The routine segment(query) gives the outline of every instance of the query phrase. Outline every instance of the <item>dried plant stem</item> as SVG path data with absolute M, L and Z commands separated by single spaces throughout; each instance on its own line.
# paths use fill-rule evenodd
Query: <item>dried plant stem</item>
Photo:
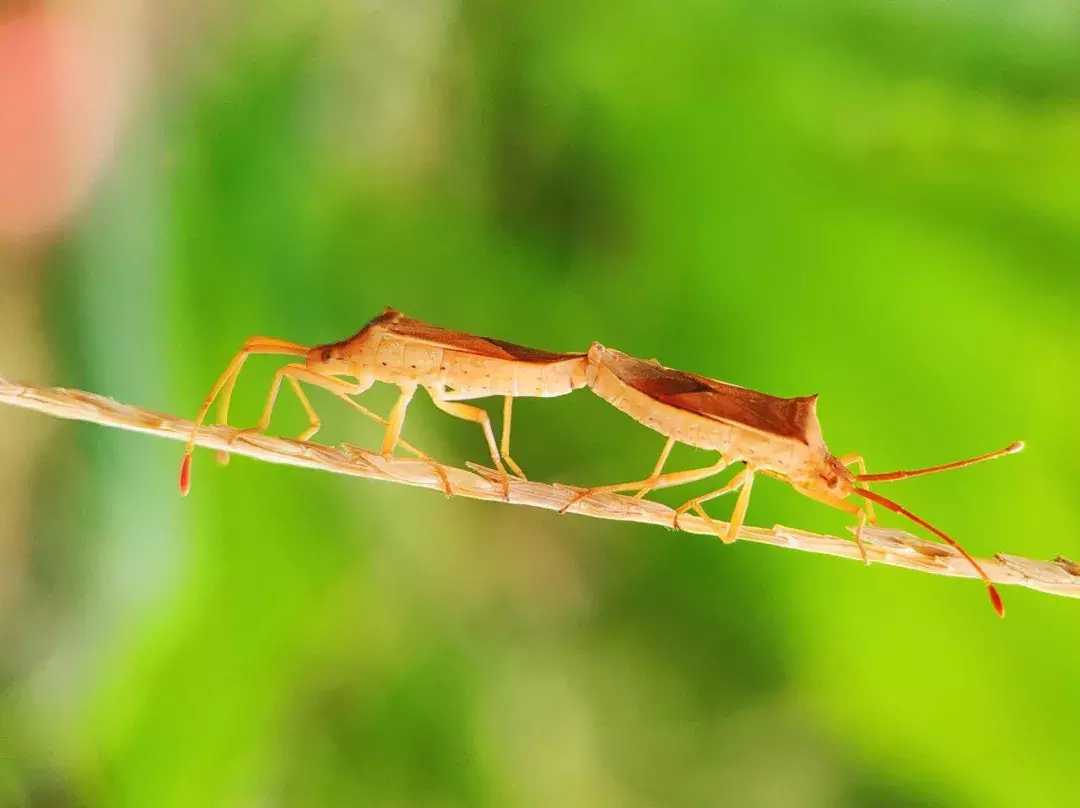
M 338 448 L 250 433 L 228 427 L 216 426 L 201 429 L 195 442 L 200 446 L 272 462 L 439 490 L 443 484 L 431 463 L 416 459 L 389 458 L 347 445 Z M 185 442 L 193 425 L 190 421 L 122 404 L 104 397 L 73 389 L 29 387 L 0 380 L 0 402 L 64 418 L 85 421 Z M 933 574 L 967 578 L 976 577 L 969 564 L 949 546 L 916 537 L 901 530 L 866 528 L 863 539 L 869 561 Z M 1080 599 L 1080 565 L 1061 557 L 1051 562 L 1000 554 L 979 561 L 994 583 L 1013 584 L 1056 595 Z M 573 488 L 530 481 L 512 480 L 506 500 L 500 484 L 489 478 L 479 466 L 476 471 L 443 467 L 455 495 L 560 511 L 576 494 Z M 672 527 L 673 511 L 663 504 L 612 494 L 601 494 L 574 504 L 572 514 Z M 742 540 L 857 560 L 860 552 L 851 540 L 778 526 L 771 529 L 744 527 L 737 537 Z M 700 518 L 685 515 L 679 519 L 683 531 L 712 535 L 713 529 Z

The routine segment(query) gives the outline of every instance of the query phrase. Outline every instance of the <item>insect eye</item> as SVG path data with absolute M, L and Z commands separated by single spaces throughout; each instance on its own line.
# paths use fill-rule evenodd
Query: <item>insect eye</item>
M 324 348 L 322 351 L 322 361 L 326 362 L 330 360 L 331 356 L 331 352 L 330 348 Z

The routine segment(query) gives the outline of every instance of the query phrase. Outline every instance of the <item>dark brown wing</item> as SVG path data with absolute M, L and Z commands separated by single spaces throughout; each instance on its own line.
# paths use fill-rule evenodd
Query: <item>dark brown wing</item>
M 393 333 L 411 337 L 442 346 L 450 349 L 487 357 L 543 364 L 584 357 L 584 353 L 556 353 L 535 349 L 496 339 L 473 335 L 446 329 L 404 316 L 389 309 L 382 317 L 388 319 L 376 318 Z
M 674 407 L 712 419 L 744 426 L 809 444 L 818 430 L 816 414 L 816 396 L 781 398 L 694 374 L 667 368 L 655 362 L 644 361 L 610 349 L 605 349 L 605 364 L 623 382 L 656 400 Z

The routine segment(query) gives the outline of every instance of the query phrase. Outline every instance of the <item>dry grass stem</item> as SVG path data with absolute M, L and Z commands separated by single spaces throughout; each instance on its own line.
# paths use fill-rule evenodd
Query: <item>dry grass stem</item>
M 431 464 L 420 460 L 384 457 L 349 445 L 334 447 L 242 432 L 231 427 L 213 426 L 200 429 L 196 445 L 266 461 L 442 491 L 442 483 Z M 0 379 L 0 402 L 72 420 L 80 420 L 181 441 L 190 437 L 191 421 L 142 409 L 79 390 L 23 386 Z M 870 562 L 935 574 L 965 578 L 977 577 L 969 564 L 951 547 L 916 537 L 902 530 L 866 528 L 863 539 Z M 978 560 L 994 583 L 1017 585 L 1060 596 L 1080 598 L 1080 565 L 1063 557 L 1041 561 L 1000 553 Z M 483 467 L 471 466 L 472 470 L 444 467 L 455 495 L 559 511 L 576 493 L 573 488 L 530 481 L 512 480 L 506 500 L 499 485 Z M 856 560 L 860 558 L 856 545 L 848 539 L 779 526 L 769 529 L 744 526 L 737 537 L 741 540 Z M 650 524 L 671 528 L 674 511 L 663 504 L 612 494 L 601 494 L 573 505 L 572 513 L 596 518 Z M 686 532 L 712 535 L 713 529 L 701 518 L 684 515 L 679 523 Z

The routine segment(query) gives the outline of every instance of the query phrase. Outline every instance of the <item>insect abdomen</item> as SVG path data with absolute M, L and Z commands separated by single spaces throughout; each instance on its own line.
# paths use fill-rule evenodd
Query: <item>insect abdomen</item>
M 585 385 L 585 357 L 552 362 L 536 363 L 478 356 L 454 351 L 446 351 L 443 358 L 442 381 L 451 390 L 454 398 L 482 397 L 491 395 L 549 397 L 563 395 Z
M 508 394 L 523 396 L 552 397 L 564 395 L 585 385 L 587 362 L 584 356 L 555 362 L 539 363 L 516 363 L 514 369 L 514 387 Z

